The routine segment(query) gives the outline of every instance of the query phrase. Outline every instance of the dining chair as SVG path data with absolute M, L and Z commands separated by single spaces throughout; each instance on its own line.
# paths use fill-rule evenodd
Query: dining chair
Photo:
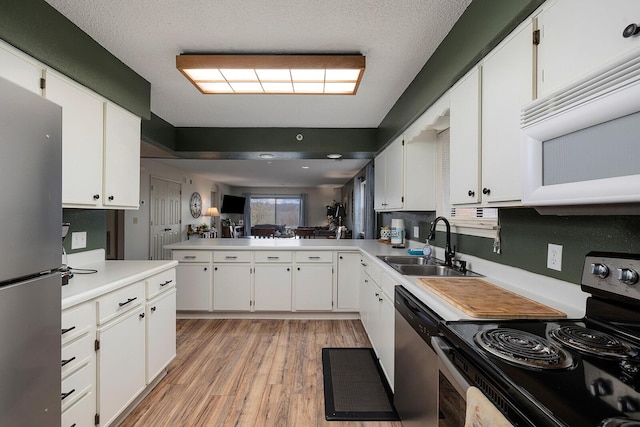
M 253 236 L 256 238 L 274 238 L 275 230 L 275 228 L 254 228 L 253 231 Z
M 316 230 L 313 228 L 298 228 L 294 230 L 295 238 L 306 239 L 312 238 L 315 239 L 316 235 Z

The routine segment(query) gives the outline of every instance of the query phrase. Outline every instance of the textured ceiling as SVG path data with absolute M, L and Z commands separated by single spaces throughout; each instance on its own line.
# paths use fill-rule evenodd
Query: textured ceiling
M 265 127 L 376 128 L 472 0 L 327 0 L 320 2 L 316 0 L 137 0 L 45 0 L 127 65 L 151 83 L 151 110 L 174 126 L 219 127 Z M 229 53 L 360 53 L 366 56 L 366 70 L 356 96 L 291 95 L 287 96 L 241 95 L 202 95 L 175 69 L 175 55 L 194 52 Z

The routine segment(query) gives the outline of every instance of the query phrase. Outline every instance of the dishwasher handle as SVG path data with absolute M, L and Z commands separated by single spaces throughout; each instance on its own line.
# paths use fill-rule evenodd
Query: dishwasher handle
M 462 398 L 466 400 L 466 392 L 471 386 L 463 375 L 459 371 L 447 355 L 452 351 L 451 347 L 440 337 L 434 336 L 430 338 L 432 346 L 438 356 L 440 370 L 443 374 L 452 384 L 458 391 L 461 394 Z
M 434 328 L 438 328 L 438 320 L 434 319 L 430 316 L 423 310 L 421 309 L 415 304 L 407 298 L 401 295 L 402 300 L 402 304 L 413 314 Z

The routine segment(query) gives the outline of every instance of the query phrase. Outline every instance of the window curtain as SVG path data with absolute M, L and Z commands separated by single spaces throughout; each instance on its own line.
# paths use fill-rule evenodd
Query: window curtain
M 300 196 L 299 220 L 299 226 L 302 227 L 307 226 L 307 194 L 305 193 L 301 193 Z
M 376 217 L 374 207 L 374 192 L 375 188 L 374 169 L 374 162 L 370 161 L 365 168 L 365 177 L 366 181 L 364 203 L 364 233 L 365 239 L 376 239 Z
M 359 176 L 354 179 L 354 194 L 352 207 L 353 215 L 353 238 L 364 238 L 363 221 L 364 206 L 361 206 L 362 196 L 362 182 L 365 177 L 363 176 Z
M 245 204 L 243 217 L 244 225 L 244 236 L 249 236 L 251 233 L 251 193 L 242 193 L 242 196 L 245 197 Z

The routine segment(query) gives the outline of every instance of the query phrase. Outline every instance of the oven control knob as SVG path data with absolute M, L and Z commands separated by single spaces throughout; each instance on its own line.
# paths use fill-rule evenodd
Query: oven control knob
M 632 412 L 637 412 L 640 408 L 640 406 L 636 400 L 628 396 L 622 396 L 617 399 L 617 407 L 619 411 L 627 413 Z
M 599 397 L 603 396 L 610 395 L 612 390 L 610 382 L 601 378 L 599 378 L 592 381 L 589 389 L 591 394 L 595 397 Z
M 609 274 L 609 269 L 606 265 L 598 263 L 592 263 L 591 266 L 591 274 L 603 279 L 607 277 Z
M 618 268 L 617 271 L 617 279 L 621 282 L 627 285 L 635 285 L 638 281 L 638 273 L 632 269 L 622 268 Z

